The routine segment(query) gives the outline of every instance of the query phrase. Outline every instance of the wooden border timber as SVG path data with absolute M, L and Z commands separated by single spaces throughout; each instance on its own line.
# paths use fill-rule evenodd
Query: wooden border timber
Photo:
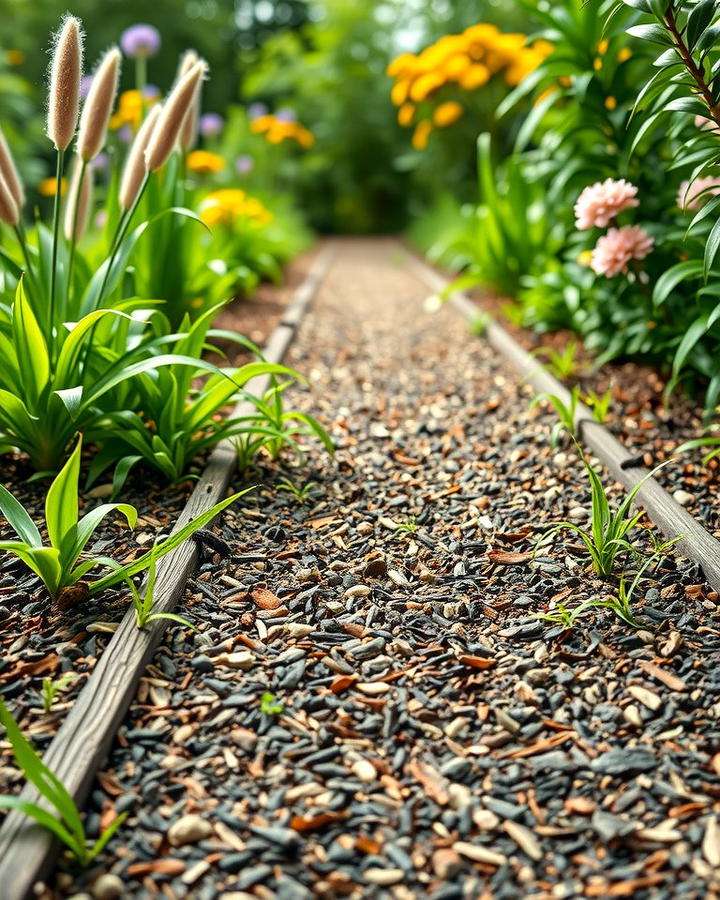
M 709 584 L 720 592 L 720 543 L 661 486 L 655 478 L 649 478 L 637 494 L 637 502 L 668 539 L 680 537 L 676 545 L 681 554 L 700 565 Z M 616 481 L 631 489 L 649 472 L 646 468 L 629 465 L 635 457 L 609 431 L 604 425 L 595 421 L 591 411 L 586 405 L 578 402 L 575 419 L 578 437 L 607 468 Z M 556 395 L 567 405 L 570 400 L 569 392 L 540 362 L 525 351 L 497 322 L 490 318 L 487 322 L 483 322 L 484 336 L 493 348 L 512 364 L 537 393 L 547 392 Z M 444 290 L 452 282 L 437 272 L 429 265 L 408 252 L 409 263 L 415 272 L 435 293 Z M 449 302 L 470 322 L 483 314 L 465 294 L 459 292 L 452 295 Z
M 45 754 L 44 762 L 62 781 L 79 806 L 84 803 L 99 767 L 106 756 L 116 732 L 136 691 L 138 682 L 167 625 L 167 620 L 156 620 L 141 630 L 136 627 L 134 610 L 130 609 L 123 619 Z M 4 900 L 23 900 L 31 895 L 33 887 L 50 869 L 56 844 L 51 834 L 18 811 L 10 811 L 0 830 L 0 897 Z M 280 323 L 271 334 L 264 351 L 267 360 L 274 363 L 281 362 L 293 340 L 298 326 L 332 263 L 333 249 L 327 244 L 320 252 L 306 278 L 297 290 Z M 230 441 L 223 441 L 214 450 L 202 475 L 174 527 L 179 528 L 226 496 L 227 490 L 237 462 L 237 454 Z M 191 539 L 160 560 L 157 569 L 154 611 L 171 612 L 182 594 L 188 577 L 198 564 L 196 543 Z M 270 378 L 261 375 L 246 387 L 258 395 L 267 389 Z M 239 416 L 250 414 L 255 409 L 249 402 L 240 402 L 233 413 Z M 28 784 L 20 794 L 25 799 L 38 803 L 37 791 Z

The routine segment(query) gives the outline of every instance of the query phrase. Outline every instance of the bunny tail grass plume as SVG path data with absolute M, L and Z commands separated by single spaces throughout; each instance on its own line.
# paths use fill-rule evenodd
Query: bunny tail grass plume
M 24 205 L 24 192 L 21 180 L 17 170 L 9 147 L 2 131 L 0 129 L 0 176 L 5 182 L 19 210 Z
M 162 106 L 158 104 L 152 107 L 137 134 L 128 154 L 122 175 L 119 193 L 119 202 L 122 209 L 127 211 L 132 207 L 138 195 L 146 175 L 145 152 L 158 120 L 162 112 Z
M 50 72 L 50 84 L 47 129 L 48 136 L 58 151 L 64 151 L 72 141 L 77 125 L 79 110 L 81 73 L 82 73 L 82 34 L 79 20 L 69 15 L 63 22 L 55 43 Z
M 197 133 L 197 126 L 199 115 L 201 85 L 199 83 L 193 101 L 183 121 L 179 137 L 179 147 L 186 152 L 194 146 Z M 191 49 L 185 52 L 181 58 L 178 71 L 177 82 L 181 80 L 200 60 L 196 52 Z
M 10 226 L 16 226 L 19 221 L 19 209 L 8 184 L 4 177 L 0 174 L 0 220 Z
M 105 53 L 93 77 L 91 86 L 83 106 L 78 136 L 77 153 L 86 162 L 96 157 L 105 143 L 107 128 L 116 96 L 120 68 L 121 54 L 117 47 L 113 47 Z
M 81 239 L 87 227 L 90 211 L 93 181 L 93 171 L 91 167 L 83 163 L 80 159 L 76 159 L 73 169 L 65 212 L 64 233 L 67 240 L 76 242 Z
M 207 70 L 207 64 L 201 60 L 196 63 L 178 82 L 169 95 L 145 153 L 146 168 L 148 172 L 155 172 L 166 163 L 176 145 L 183 122 L 194 100 L 199 86 Z

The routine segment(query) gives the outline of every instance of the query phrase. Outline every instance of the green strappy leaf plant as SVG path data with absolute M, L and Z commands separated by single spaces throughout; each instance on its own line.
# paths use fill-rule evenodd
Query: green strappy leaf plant
M 48 768 L 25 737 L 5 704 L 0 699 L 0 721 L 10 742 L 15 760 L 29 783 L 36 787 L 41 797 L 50 808 L 17 796 L 0 796 L 0 808 L 17 809 L 51 832 L 59 841 L 67 847 L 82 866 L 87 866 L 96 858 L 126 819 L 127 813 L 121 813 L 91 846 L 88 841 L 78 806 L 59 778 Z

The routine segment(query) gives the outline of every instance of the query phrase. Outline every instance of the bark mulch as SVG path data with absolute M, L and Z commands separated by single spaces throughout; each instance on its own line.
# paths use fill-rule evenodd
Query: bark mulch
M 399 246 L 390 240 L 338 241 L 339 255 L 300 333 L 290 361 L 310 376 L 312 389 L 289 392 L 288 401 L 323 418 L 338 444 L 334 461 L 309 444 L 306 459 L 263 464 L 252 477 L 259 487 L 224 519 L 180 610 L 197 624 L 197 632 L 173 625 L 149 668 L 87 807 L 90 833 L 126 809 L 131 815 L 93 867 L 83 874 L 64 861 L 42 896 L 153 897 L 237 900 L 352 897 L 405 898 L 710 898 L 720 896 L 720 687 L 717 599 L 695 567 L 670 552 L 646 572 L 633 604 L 641 629 L 622 624 L 608 609 L 592 609 L 570 630 L 537 617 L 560 602 L 570 607 L 617 592 L 618 580 L 593 578 L 573 536 L 561 535 L 533 558 L 534 543 L 550 524 L 566 517 L 586 524 L 590 497 L 574 453 L 547 447 L 552 416 L 528 407 L 529 392 L 483 342 L 471 339 L 449 308 L 431 318 L 421 312 L 426 290 L 404 266 Z M 284 480 L 310 488 L 304 501 L 277 487 Z

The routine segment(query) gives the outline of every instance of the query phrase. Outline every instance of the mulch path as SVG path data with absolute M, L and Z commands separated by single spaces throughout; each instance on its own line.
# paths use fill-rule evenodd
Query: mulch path
M 561 352 L 572 339 L 577 341 L 578 374 L 570 379 L 567 386 L 577 383 L 583 393 L 592 390 L 602 395 L 606 390 L 612 390 L 612 399 L 606 425 L 626 447 L 651 468 L 669 457 L 685 442 L 705 435 L 705 412 L 697 397 L 690 396 L 680 387 L 667 399 L 664 392 L 670 375 L 636 361 L 617 360 L 598 367 L 580 339 L 566 331 L 539 334 L 516 325 L 504 316 L 503 309 L 510 301 L 496 296 L 475 294 L 474 298 L 479 308 L 495 317 L 528 352 L 537 353 L 539 361 L 548 359 L 547 348 Z M 711 533 L 720 538 L 720 459 L 703 462 L 703 458 L 711 448 L 684 452 L 672 470 L 672 483 L 666 482 L 667 488 L 688 511 L 700 520 Z
M 288 401 L 321 417 L 338 443 L 334 461 L 309 444 L 305 461 L 264 462 L 252 478 L 259 486 L 215 528 L 222 543 L 208 553 L 179 610 L 197 624 L 198 632 L 173 626 L 149 667 L 87 806 L 91 835 L 121 810 L 131 814 L 91 870 L 81 874 L 64 861 L 41 896 L 154 897 L 238 900 L 353 897 L 408 898 L 711 898 L 720 896 L 720 689 L 718 599 L 696 567 L 670 553 L 645 573 L 632 609 L 643 627 L 631 629 L 605 609 L 591 609 L 573 630 L 537 617 L 560 602 L 572 606 L 617 592 L 618 578 L 598 581 L 571 535 L 559 535 L 533 559 L 536 538 L 561 518 L 587 522 L 589 497 L 581 466 L 569 448 L 553 453 L 547 443 L 553 416 L 528 406 L 530 392 L 482 341 L 468 339 L 464 324 L 449 308 L 430 318 L 421 312 L 427 291 L 405 267 L 397 243 L 381 240 L 338 241 L 338 257 L 302 327 L 290 361 L 311 378 L 312 389 L 288 392 Z M 315 481 L 304 501 L 274 487 L 287 478 L 299 487 Z

